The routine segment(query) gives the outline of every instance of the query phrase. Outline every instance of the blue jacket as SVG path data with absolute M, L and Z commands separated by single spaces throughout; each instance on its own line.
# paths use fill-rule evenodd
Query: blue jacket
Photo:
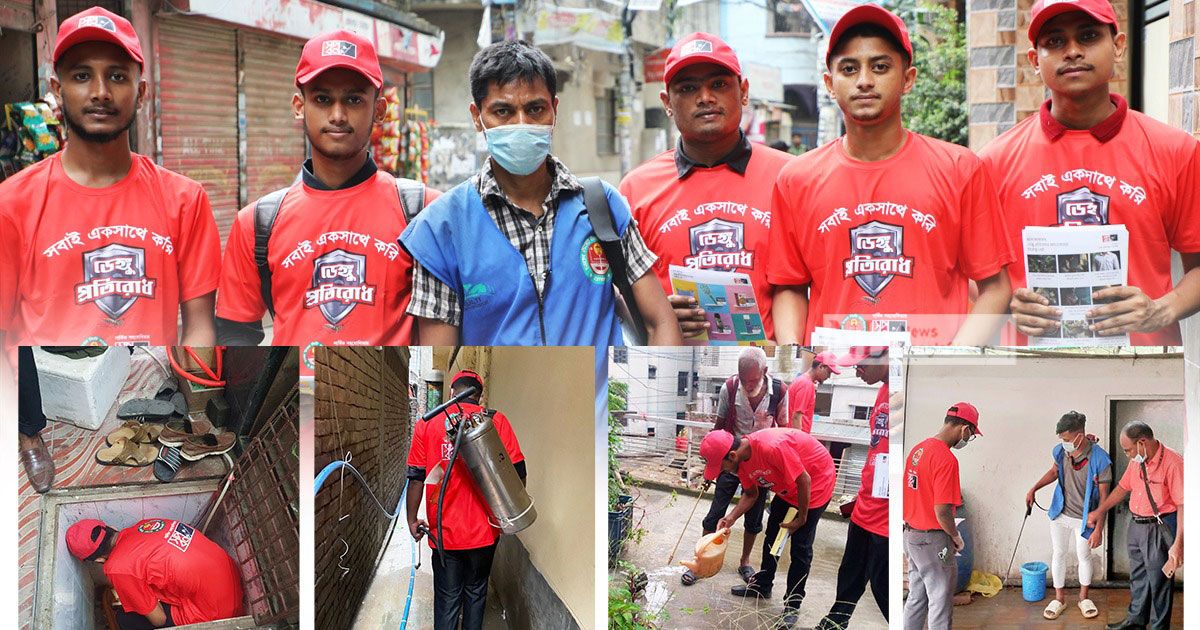
M 605 347 L 624 344 L 616 314 L 612 275 L 584 208 L 582 192 L 563 194 L 559 200 L 551 246 L 551 270 L 540 302 L 525 259 L 501 232 L 488 213 L 473 183 L 469 179 L 441 196 L 413 220 L 400 237 L 401 245 L 429 272 L 457 292 L 463 311 L 461 338 L 463 345 L 583 345 Z M 605 183 L 605 189 L 620 235 L 629 227 L 631 217 L 628 205 L 616 190 Z
M 1100 500 L 1097 480 L 1102 472 L 1112 464 L 1109 454 L 1097 444 L 1093 443 L 1088 461 L 1088 479 L 1084 496 L 1084 513 L 1080 533 L 1081 537 L 1088 538 L 1094 529 L 1087 526 L 1087 513 L 1098 507 Z M 1048 513 L 1049 519 L 1054 520 L 1063 512 L 1065 500 L 1063 486 L 1065 452 L 1061 443 L 1052 448 L 1052 455 L 1058 471 L 1058 481 Z

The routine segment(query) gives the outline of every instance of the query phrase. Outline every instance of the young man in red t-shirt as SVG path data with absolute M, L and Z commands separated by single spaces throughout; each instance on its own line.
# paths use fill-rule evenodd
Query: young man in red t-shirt
M 740 128 L 742 108 L 749 103 L 749 85 L 734 51 L 718 37 L 707 33 L 692 33 L 677 40 L 666 61 L 661 102 L 681 135 L 678 146 L 655 157 L 630 172 L 620 183 L 619 190 L 627 200 L 649 248 L 659 257 L 653 268 L 669 297 L 686 337 L 698 336 L 710 326 L 695 298 L 672 294 L 669 265 L 748 274 L 754 286 L 754 297 L 767 339 L 774 339 L 771 315 L 772 289 L 767 281 L 765 257 L 772 218 L 771 188 L 780 171 L 793 156 L 760 144 L 751 144 Z
M 124 630 L 186 625 L 237 617 L 244 614 L 242 581 L 238 566 L 225 550 L 190 525 L 176 520 L 150 517 L 118 532 L 97 519 L 85 519 L 72 524 L 65 533 L 68 550 L 77 560 L 98 562 L 121 603 L 122 611 L 117 613 L 118 624 Z
M 970 150 L 905 130 L 901 117 L 901 96 L 911 91 L 916 75 L 907 31 L 901 19 L 874 4 L 865 4 L 848 11 L 831 30 L 824 84 L 845 115 L 846 136 L 792 159 L 779 175 L 772 204 L 775 220 L 766 277 L 775 287 L 772 315 L 779 344 L 806 342 L 814 327 L 910 331 L 914 345 L 981 345 L 988 342 L 1000 325 L 1010 297 L 1005 266 L 1013 260 L 1006 242 L 994 236 L 1003 230 L 995 188 L 978 158 Z M 978 297 L 969 305 L 970 280 L 978 284 Z
M 813 359 L 809 369 L 799 375 L 790 385 L 787 392 L 788 406 L 788 415 L 792 428 L 800 429 L 807 433 L 811 433 L 815 408 L 815 399 L 817 387 L 833 374 L 840 374 L 837 365 L 837 358 L 832 352 L 824 351 L 817 354 Z
M 1090 330 L 1099 336 L 1129 334 L 1132 345 L 1181 345 L 1178 321 L 1200 310 L 1200 142 L 1190 135 L 1130 109 L 1124 98 L 1110 91 L 1108 83 L 1126 50 L 1126 34 L 1119 31 L 1116 14 L 1107 0 L 1083 0 L 1053 3 L 1043 0 L 1033 4 L 1028 34 L 1032 45 L 1026 56 L 1051 93 L 1036 116 L 1031 116 L 987 145 L 980 154 L 998 187 L 1004 210 L 1010 246 L 1019 257 L 1009 268 L 1014 293 L 1010 306 L 1019 336 L 1009 341 L 1025 344 L 1025 335 L 1042 335 L 1060 328 L 1062 311 L 1026 285 L 1022 231 L 1025 226 L 1090 225 L 1124 224 L 1129 233 L 1128 286 L 1093 287 L 1087 304 L 1096 305 L 1087 315 Z M 1183 279 L 1172 287 L 1171 249 L 1180 253 L 1184 272 Z
M 774 491 L 765 533 L 761 568 L 744 585 L 732 587 L 731 593 L 737 597 L 770 598 L 778 560 L 770 551 L 782 527 L 790 532 L 790 565 L 787 576 L 782 622 L 788 627 L 796 623 L 811 565 L 816 528 L 821 514 L 831 499 L 836 475 L 832 458 L 823 445 L 809 434 L 790 428 L 768 428 L 739 437 L 725 430 L 710 431 L 701 442 L 700 453 L 706 464 L 703 477 L 708 481 L 714 481 L 722 471 L 737 474 L 743 489 L 742 497 L 730 513 L 718 521 L 717 530 L 729 528 L 744 514 L 753 508 L 761 492 Z M 789 508 L 796 508 L 796 516 L 784 523 Z
M 61 103 L 62 115 L 69 137 L 62 151 L 0 183 L 0 344 L 13 366 L 18 345 L 213 345 L 213 308 L 220 258 L 219 237 L 209 201 L 200 184 L 156 165 L 152 159 L 129 151 L 129 130 L 146 95 L 142 52 L 134 29 L 126 19 L 96 6 L 66 19 L 59 28 L 52 55 L 51 89 Z
M 889 540 L 888 523 L 890 490 L 888 479 L 889 410 L 888 365 L 887 347 L 857 346 L 837 361 L 844 366 L 854 366 L 856 376 L 868 385 L 880 384 L 875 402 L 868 415 L 871 438 L 865 464 L 862 470 L 860 488 L 851 512 L 851 520 L 847 533 L 844 553 L 838 572 L 835 602 L 828 613 L 817 626 L 817 630 L 834 630 L 848 628 L 851 617 L 869 582 L 876 602 L 886 621 L 888 614 L 888 556 Z
M 434 586 L 434 629 L 439 630 L 459 629 L 460 617 L 462 630 L 479 630 L 482 626 L 490 571 L 501 530 L 491 524 L 495 518 L 461 457 L 457 459 L 444 494 L 441 524 L 437 519 L 439 488 L 444 479 L 454 443 L 447 435 L 447 426 L 458 417 L 484 411 L 478 402 L 483 390 L 482 380 L 477 373 L 463 369 L 451 380 L 451 395 L 457 395 L 469 387 L 475 387 L 476 395 L 429 420 L 419 422 L 415 428 L 407 460 L 407 519 L 411 535 L 417 541 L 428 531 L 439 537 L 445 555 L 433 560 Z M 492 417 L 495 428 L 522 482 L 526 479 L 525 459 L 508 419 L 497 410 Z M 421 499 L 427 484 L 426 519 L 418 518 Z M 436 548 L 431 537 L 430 548 Z
M 930 630 L 947 630 L 951 627 L 954 591 L 957 578 L 957 553 L 963 549 L 964 542 L 958 531 L 955 516 L 957 506 L 962 504 L 958 461 L 951 449 L 962 449 L 972 440 L 980 435 L 977 409 L 969 403 L 960 402 L 948 408 L 941 431 L 919 443 L 910 451 L 905 461 L 903 498 L 904 546 L 909 568 L 909 593 L 904 610 L 904 628 L 925 628 L 927 620 Z
M 381 95 L 382 73 L 373 43 L 351 32 L 337 30 L 314 37 L 305 44 L 296 72 L 297 93 L 292 96 L 292 107 L 312 147 L 312 157 L 302 165 L 300 179 L 287 189 L 272 225 L 267 253 L 275 345 L 300 345 L 307 365 L 315 345 L 408 345 L 412 340 L 412 318 L 405 313 L 411 290 L 412 260 L 396 240 L 407 224 L 394 176 L 378 169 L 369 154 L 371 128 L 384 114 L 386 102 Z M 255 256 L 255 210 L 262 199 L 240 210 L 226 245 L 217 308 L 222 342 L 254 345 L 262 341 L 261 321 L 267 310 Z M 425 188 L 424 203 L 434 200 L 438 192 Z

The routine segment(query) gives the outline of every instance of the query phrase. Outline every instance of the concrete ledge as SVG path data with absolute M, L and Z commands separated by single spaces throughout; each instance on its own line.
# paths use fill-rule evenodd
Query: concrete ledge
M 504 607 L 505 620 L 509 629 L 554 628 L 566 630 L 576 630 L 581 627 L 570 611 L 530 560 L 528 552 L 517 536 L 501 536 L 491 571 L 491 591 Z

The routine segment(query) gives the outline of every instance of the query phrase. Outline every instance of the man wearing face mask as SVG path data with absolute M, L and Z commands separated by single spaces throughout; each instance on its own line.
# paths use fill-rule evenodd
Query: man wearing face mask
M 519 40 L 490 45 L 475 55 L 468 73 L 473 101 L 469 108 L 477 130 L 485 134 L 490 157 L 476 176 L 446 193 L 414 220 L 401 236 L 401 243 L 414 258 L 413 293 L 407 312 L 417 318 L 420 345 L 623 345 L 616 312 L 613 271 L 600 246 L 583 203 L 583 186 L 561 161 L 550 155 L 552 132 L 557 118 L 556 73 L 549 57 L 539 49 Z M 603 185 L 627 263 L 626 278 L 645 322 L 650 344 L 681 345 L 680 326 L 651 269 L 656 258 L 644 244 L 624 199 L 608 183 Z M 604 368 L 604 353 L 597 353 L 597 368 Z
M 929 630 L 942 630 L 951 628 L 954 589 L 957 579 L 956 554 L 965 547 L 955 520 L 956 507 L 962 504 L 958 461 L 951 449 L 962 449 L 973 439 L 981 435 L 977 409 L 969 403 L 959 402 L 949 408 L 945 416 L 943 426 L 937 434 L 917 444 L 906 457 L 903 496 L 904 545 L 909 567 L 909 593 L 904 610 L 904 627 L 910 629 L 925 628 L 927 620 Z
M 1099 527 L 1108 510 L 1128 498 L 1131 520 L 1127 532 L 1130 578 L 1131 600 L 1125 618 L 1106 627 L 1110 630 L 1120 630 L 1150 627 L 1155 630 L 1170 628 L 1173 603 L 1173 574 L 1183 563 L 1183 532 L 1184 464 L 1181 454 L 1155 439 L 1151 427 L 1142 421 L 1132 421 L 1123 428 L 1119 437 L 1120 446 L 1130 461 L 1117 486 L 1100 505 L 1087 516 L 1087 527 Z
M 764 428 L 789 426 L 786 414 L 788 407 L 788 393 L 780 380 L 769 375 L 765 352 L 759 347 L 749 347 L 742 351 L 738 364 L 738 374 L 730 377 L 722 387 L 718 395 L 717 419 L 713 431 L 723 430 L 739 438 Z M 764 491 L 758 494 L 757 499 L 745 516 L 743 546 L 737 572 L 745 582 L 755 573 L 749 561 L 757 535 L 763 529 L 762 519 L 768 493 Z M 719 520 L 725 515 L 731 501 L 740 484 L 738 476 L 731 472 L 721 472 L 717 478 L 713 500 L 702 524 L 704 535 L 715 532 Z M 697 578 L 689 569 L 680 578 L 684 585 L 692 585 Z
M 1052 575 L 1056 595 L 1043 612 L 1045 619 L 1057 619 L 1065 609 L 1065 584 L 1067 559 L 1073 549 L 1078 561 L 1080 592 L 1078 606 L 1084 618 L 1098 617 L 1099 611 L 1088 595 L 1092 574 L 1092 550 L 1099 547 L 1103 540 L 1103 523 L 1093 529 L 1084 522 L 1084 517 L 1108 496 L 1112 481 L 1111 457 L 1085 431 L 1086 416 L 1071 410 L 1062 416 L 1055 428 L 1060 441 L 1052 450 L 1053 465 L 1026 494 L 1027 509 L 1034 504 L 1036 491 L 1057 481 L 1048 513 L 1053 550 Z

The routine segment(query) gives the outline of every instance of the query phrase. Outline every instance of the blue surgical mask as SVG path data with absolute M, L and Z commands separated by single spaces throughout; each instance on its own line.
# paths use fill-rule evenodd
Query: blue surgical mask
M 524 176 L 533 173 L 546 159 L 550 153 L 553 125 L 514 124 L 490 128 L 483 127 L 482 116 L 479 123 L 484 130 L 489 152 L 498 165 L 506 171 L 515 175 Z

